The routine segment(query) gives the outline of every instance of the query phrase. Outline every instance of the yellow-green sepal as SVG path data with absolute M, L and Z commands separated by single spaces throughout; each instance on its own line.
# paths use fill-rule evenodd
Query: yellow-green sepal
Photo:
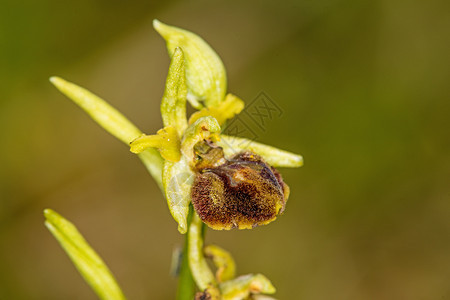
M 154 19 L 153 24 L 155 29 L 166 41 L 168 52 L 171 57 L 174 53 L 176 48 L 179 47 L 183 49 L 185 56 L 186 75 L 188 91 L 188 100 L 194 108 L 200 109 L 204 106 L 209 107 L 218 105 L 225 97 L 227 82 L 225 68 L 220 58 L 212 48 L 201 38 L 197 35 L 186 30 L 164 24 Z
M 127 145 L 136 138 L 142 135 L 142 132 L 120 112 L 102 99 L 88 90 L 81 87 L 75 84 L 58 77 L 51 77 L 50 81 L 56 88 L 70 99 L 77 105 L 83 109 L 95 122 L 115 137 Z M 152 148 L 148 148 L 143 152 L 139 154 L 139 157 L 149 172 L 161 188 L 162 185 L 162 175 L 163 159 L 157 150 Z M 55 144 L 55 148 L 61 145 Z
M 191 189 L 194 179 L 194 174 L 190 168 L 188 162 L 183 155 L 178 162 L 174 162 L 166 160 L 164 164 L 162 179 L 163 177 L 163 187 L 168 206 L 171 214 L 178 224 L 178 229 L 180 233 L 185 234 L 188 228 L 187 220 L 189 212 L 189 205 L 191 201 Z

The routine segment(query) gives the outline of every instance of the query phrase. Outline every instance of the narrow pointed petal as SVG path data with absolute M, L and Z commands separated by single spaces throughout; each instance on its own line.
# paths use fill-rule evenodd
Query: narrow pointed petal
M 215 118 L 221 126 L 227 120 L 233 118 L 237 114 L 238 114 L 243 110 L 245 105 L 243 101 L 235 95 L 231 94 L 227 94 L 224 101 L 220 103 L 216 106 L 207 108 L 204 108 L 199 111 L 192 114 L 189 120 L 189 124 L 193 123 L 200 118 L 206 116 L 211 116 Z
M 184 51 L 186 62 L 186 75 L 188 90 L 188 99 L 193 107 L 199 109 L 205 106 L 209 107 L 218 105 L 224 98 L 226 91 L 226 74 L 224 66 L 220 58 L 212 48 L 201 38 L 197 35 L 188 31 L 172 26 L 166 25 L 154 19 L 153 24 L 155 29 L 166 41 L 168 51 L 171 57 L 177 47 L 181 47 Z
M 187 127 L 186 108 L 186 103 L 187 91 L 185 71 L 185 61 L 183 52 L 180 48 L 176 48 L 173 54 L 167 77 L 165 89 L 161 104 L 161 112 L 164 126 L 174 126 L 181 137 L 182 134 Z
M 130 151 L 137 154 L 141 153 L 145 150 L 151 148 L 157 148 L 163 158 L 170 161 L 175 162 L 179 161 L 181 156 L 180 145 L 180 140 L 176 131 L 175 127 L 169 126 L 159 130 L 156 135 L 143 135 L 134 140 L 130 144 Z
M 124 116 L 117 110 L 102 99 L 85 89 L 63 79 L 58 77 L 51 77 L 50 80 L 53 85 L 59 90 L 89 114 L 94 121 L 95 121 L 107 131 L 114 136 L 126 144 L 138 137 L 143 133 Z
M 275 288 L 270 281 L 264 275 L 260 274 L 251 274 L 247 275 L 244 275 L 237 278 L 220 284 L 219 286 L 222 293 L 222 300 L 235 300 L 246 299 L 252 294 L 272 294 L 276 292 Z
M 231 156 L 238 153 L 242 151 L 248 150 L 253 152 L 263 157 L 266 162 L 270 165 L 276 167 L 299 167 L 303 165 L 303 157 L 299 155 L 283 150 L 270 146 L 252 141 L 244 138 L 234 137 L 235 136 L 220 135 L 221 139 L 216 143 L 223 148 L 226 155 Z
M 93 120 L 111 134 L 120 140 L 128 146 L 131 141 L 142 135 L 141 131 L 123 115 L 116 109 L 99 97 L 87 90 L 63 79 L 58 77 L 51 77 L 50 80 L 55 87 L 90 115 Z M 162 172 L 163 160 L 156 149 L 148 149 L 138 155 L 150 173 L 160 186 L 162 181 Z
M 47 209 L 43 212 L 46 219 L 45 224 L 52 234 L 56 238 L 85 280 L 91 287 L 100 299 L 117 300 L 126 299 L 115 279 L 106 265 L 94 250 L 90 246 L 78 231 L 74 225 L 54 211 Z

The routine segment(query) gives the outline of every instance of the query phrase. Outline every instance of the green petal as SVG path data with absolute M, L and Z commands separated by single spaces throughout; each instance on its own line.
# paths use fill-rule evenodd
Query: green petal
M 186 105 L 187 89 L 185 75 L 185 61 L 183 51 L 179 48 L 175 48 L 169 69 L 164 93 L 161 104 L 161 111 L 164 127 L 173 126 L 177 129 L 178 134 L 181 136 L 187 126 L 186 111 Z
M 91 118 L 107 131 L 127 145 L 136 138 L 142 135 L 141 131 L 123 115 L 117 110 L 102 99 L 85 89 L 63 79 L 58 77 L 51 77 L 50 81 L 59 90 L 89 114 Z M 163 160 L 159 153 L 156 149 L 148 149 L 138 155 L 155 180 L 161 187 L 162 177 Z
M 179 28 L 163 24 L 157 20 L 153 20 L 153 25 L 156 31 L 166 40 L 167 48 L 171 57 L 177 47 L 181 47 L 184 52 L 186 60 L 186 75 L 188 90 L 188 99 L 193 107 L 200 109 L 203 105 L 208 107 L 218 105 L 219 102 L 223 100 L 226 92 L 226 74 L 224 66 L 221 60 L 214 50 L 201 38 L 195 34 Z
M 100 299 L 117 300 L 125 298 L 115 279 L 106 265 L 94 250 L 90 246 L 72 223 L 65 219 L 57 213 L 47 208 L 44 212 L 46 220 L 45 225 L 58 241 L 81 274 L 85 280 L 91 287 L 99 297 Z
M 220 135 L 221 139 L 216 143 L 223 148 L 226 156 L 231 156 L 238 153 L 242 151 L 248 150 L 253 152 L 263 157 L 269 165 L 276 167 L 299 167 L 303 165 L 303 157 L 299 155 L 286 151 L 270 146 L 252 141 L 244 138 L 234 137 L 235 136 Z
M 183 155 L 180 160 L 177 162 L 166 161 L 164 165 L 163 176 L 163 184 L 165 196 L 168 204 L 169 209 L 173 217 L 178 224 L 178 231 L 183 234 L 187 232 L 187 219 L 189 211 L 189 206 L 191 199 L 191 195 L 190 193 L 194 178 L 194 174 L 191 170 L 185 157 Z
M 272 294 L 276 292 L 275 288 L 269 280 L 264 275 L 260 274 L 250 274 L 248 275 L 244 275 L 232 280 L 230 280 L 220 284 L 219 286 L 222 293 L 222 300 L 237 300 L 246 299 L 252 294 Z

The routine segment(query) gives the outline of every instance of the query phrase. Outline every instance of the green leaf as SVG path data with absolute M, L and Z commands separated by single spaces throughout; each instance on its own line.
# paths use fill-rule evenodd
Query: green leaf
M 161 111 L 164 127 L 173 126 L 175 127 L 179 135 L 181 136 L 187 126 L 186 111 L 186 104 L 187 90 L 185 74 L 185 61 L 183 51 L 179 48 L 175 48 L 169 69 L 164 93 L 161 104 Z
M 248 150 L 257 154 L 264 158 L 265 161 L 270 165 L 276 167 L 299 167 L 303 165 L 303 157 L 299 155 L 283 150 L 270 146 L 264 144 L 258 143 L 248 139 L 224 135 L 220 135 L 221 139 L 216 143 L 222 147 L 226 156 L 232 156 L 242 151 Z
M 51 77 L 50 80 L 53 85 L 75 103 L 88 113 L 92 119 L 107 131 L 127 145 L 136 138 L 142 135 L 142 132 L 121 113 L 102 99 L 85 89 L 63 79 L 58 77 Z M 148 149 L 138 155 L 139 157 L 158 184 L 162 187 L 162 174 L 163 160 L 159 153 L 156 149 Z
M 208 107 L 218 105 L 224 98 L 226 91 L 226 74 L 224 66 L 220 58 L 212 48 L 201 38 L 197 35 L 188 31 L 175 27 L 163 24 L 157 20 L 153 20 L 153 25 L 155 29 L 166 41 L 168 51 L 171 57 L 174 53 L 176 48 L 181 47 L 185 55 L 186 75 L 188 90 L 188 100 L 194 108 L 201 109 L 203 105 Z
M 74 225 L 57 213 L 50 209 L 45 209 L 44 214 L 46 219 L 45 224 L 52 234 L 56 238 L 85 280 L 91 287 L 100 299 L 117 300 L 126 299 L 122 292 L 115 279 L 106 265 L 94 250 L 90 246 L 78 231 Z

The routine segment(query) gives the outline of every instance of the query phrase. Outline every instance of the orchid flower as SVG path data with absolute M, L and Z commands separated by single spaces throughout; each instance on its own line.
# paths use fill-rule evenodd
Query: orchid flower
M 235 277 L 235 264 L 230 254 L 217 246 L 203 246 L 205 224 L 214 229 L 248 229 L 269 223 L 284 211 L 289 192 L 288 187 L 275 167 L 300 167 L 303 163 L 302 156 L 246 139 L 222 134 L 223 125 L 245 109 L 244 101 L 232 94 L 226 92 L 227 85 L 225 68 L 220 58 L 206 42 L 194 33 L 153 20 L 154 29 L 165 39 L 171 60 L 160 108 L 164 126 L 154 134 L 144 134 L 122 114 L 102 99 L 85 89 L 58 77 L 50 77 L 51 83 L 84 110 L 105 130 L 130 147 L 130 151 L 137 154 L 144 165 L 160 187 L 166 199 L 170 212 L 177 223 L 179 232 L 186 235 L 186 244 L 181 265 L 178 299 L 192 299 L 192 279 L 199 290 L 196 297 L 208 296 L 212 299 L 249 299 L 257 295 L 274 293 L 275 289 L 268 279 L 260 274 Z M 50 210 L 46 210 L 47 225 L 69 255 L 85 279 L 102 299 L 124 299 L 123 294 L 105 265 L 71 224 L 61 216 Z M 186 114 L 186 102 L 198 110 L 188 118 Z M 211 259 L 217 269 L 214 275 L 205 259 Z

